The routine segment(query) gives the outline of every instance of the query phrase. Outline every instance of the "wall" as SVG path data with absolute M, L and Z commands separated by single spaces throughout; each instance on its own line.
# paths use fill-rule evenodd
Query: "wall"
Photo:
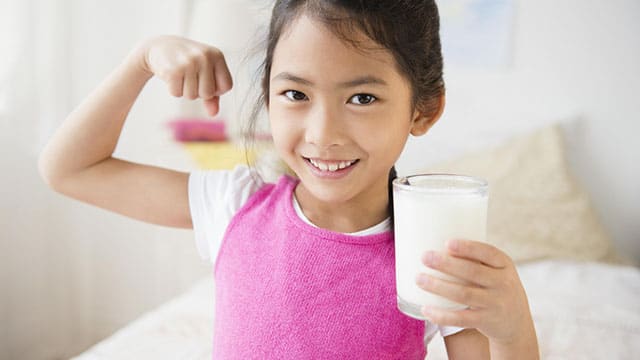
M 618 250 L 640 263 L 640 192 L 636 179 L 640 178 L 640 143 L 636 140 L 640 130 L 640 65 L 640 2 L 634 0 L 592 1 L 566 0 L 559 1 L 547 0 L 527 1 L 516 1 L 514 32 L 512 40 L 513 59 L 509 68 L 492 70 L 445 66 L 445 76 L 448 103 L 444 116 L 426 137 L 411 140 L 399 165 L 399 171 L 409 172 L 422 166 L 420 162 L 431 163 L 455 156 L 471 149 L 494 145 L 511 135 L 560 121 L 567 131 L 570 162 L 578 179 L 591 195 L 595 205 Z

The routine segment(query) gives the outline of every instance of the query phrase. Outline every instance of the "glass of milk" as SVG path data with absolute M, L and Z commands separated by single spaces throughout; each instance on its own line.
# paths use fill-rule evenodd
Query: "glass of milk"
M 397 178 L 393 182 L 393 197 L 397 299 L 399 310 L 413 318 L 425 320 L 420 311 L 421 305 L 429 305 L 449 309 L 464 309 L 466 305 L 456 303 L 421 289 L 416 283 L 416 274 L 423 272 L 435 277 L 460 283 L 464 281 L 429 268 L 422 264 L 421 258 L 426 250 L 445 251 L 445 242 L 450 239 L 465 239 L 485 242 L 486 233 L 488 198 L 488 182 L 482 179 L 463 175 L 439 174 L 423 174 Z

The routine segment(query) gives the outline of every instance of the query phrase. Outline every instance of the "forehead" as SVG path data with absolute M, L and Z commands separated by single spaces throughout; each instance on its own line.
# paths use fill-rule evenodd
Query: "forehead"
M 311 78 L 320 82 L 338 82 L 357 76 L 376 76 L 388 82 L 403 82 L 402 76 L 397 70 L 396 63 L 391 53 L 360 32 L 348 33 L 349 39 L 356 43 L 357 47 L 350 42 L 343 40 L 321 22 L 310 17 L 305 14 L 301 14 L 288 26 L 283 31 L 274 51 L 270 78 L 284 71 L 293 73 L 306 79 Z

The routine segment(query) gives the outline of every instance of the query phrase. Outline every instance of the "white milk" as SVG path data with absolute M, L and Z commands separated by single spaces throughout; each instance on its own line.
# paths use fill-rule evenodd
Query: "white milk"
M 481 179 L 456 175 L 417 175 L 395 180 L 393 186 L 396 275 L 398 302 L 399 309 L 408 315 L 420 319 L 424 319 L 420 312 L 420 307 L 427 304 L 450 309 L 461 309 L 467 307 L 420 289 L 415 281 L 417 274 L 423 272 L 441 278 L 462 283 L 462 281 L 429 268 L 422 264 L 421 258 L 426 250 L 445 251 L 445 241 L 449 239 L 466 239 L 485 242 L 486 232 L 488 196 L 486 182 Z

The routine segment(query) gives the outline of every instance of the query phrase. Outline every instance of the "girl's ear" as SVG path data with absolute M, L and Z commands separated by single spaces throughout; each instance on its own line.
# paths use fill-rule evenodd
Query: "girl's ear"
M 423 135 L 438 121 L 442 114 L 444 110 L 445 104 L 445 96 L 444 94 L 430 103 L 431 106 L 425 106 L 425 108 L 430 108 L 430 111 L 426 112 L 422 111 L 418 109 L 414 112 L 414 116 L 412 120 L 412 125 L 410 133 L 415 136 L 419 136 Z

